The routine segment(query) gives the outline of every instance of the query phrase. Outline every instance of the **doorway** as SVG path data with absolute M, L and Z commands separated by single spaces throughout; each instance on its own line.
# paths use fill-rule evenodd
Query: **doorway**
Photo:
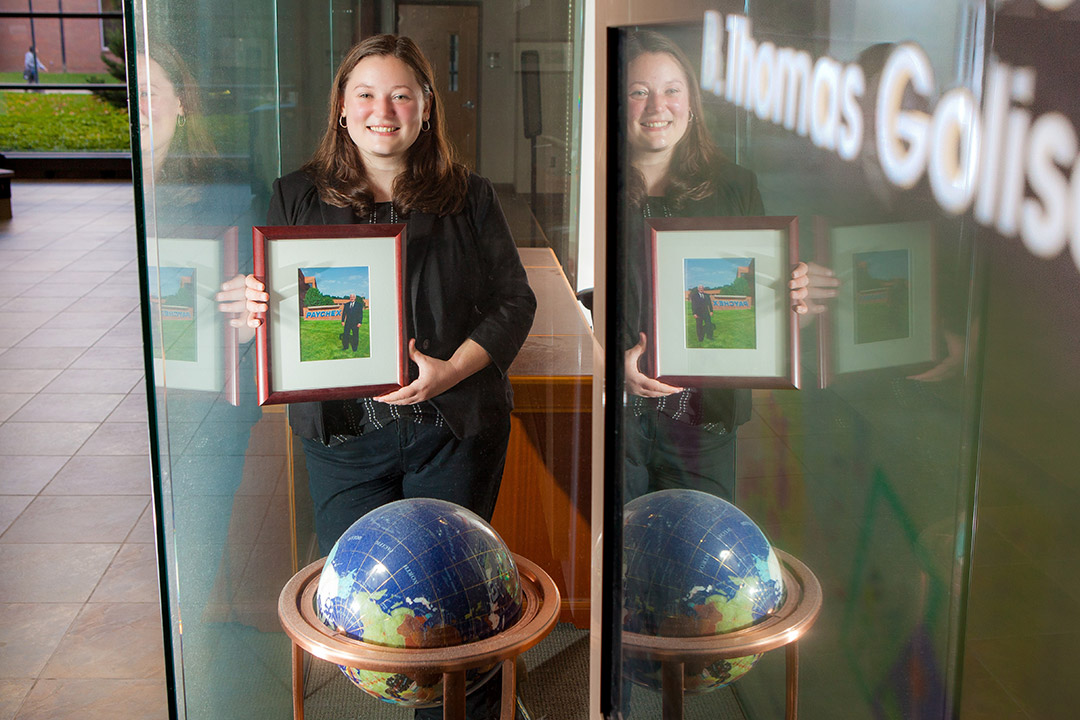
M 443 108 L 448 134 L 458 152 L 459 160 L 473 170 L 477 169 L 478 101 L 479 94 L 478 61 L 480 28 L 479 23 L 479 8 L 473 5 L 398 4 L 398 33 L 412 37 L 432 64 L 438 91 L 443 101 Z

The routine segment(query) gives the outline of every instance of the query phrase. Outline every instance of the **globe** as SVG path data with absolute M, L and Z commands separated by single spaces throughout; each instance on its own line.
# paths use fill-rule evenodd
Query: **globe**
M 783 601 L 784 591 L 780 565 L 776 554 L 760 529 L 741 510 L 723 499 L 696 490 L 674 489 L 649 493 L 628 503 L 624 510 L 623 543 L 624 585 L 624 630 L 652 636 L 695 637 L 727 633 L 752 626 L 778 609 Z M 732 682 L 750 670 L 760 655 L 685 665 L 684 689 L 687 694 L 704 693 Z M 659 662 L 630 658 L 625 664 L 625 673 L 634 684 L 656 688 L 661 684 Z
M 442 647 L 474 642 L 494 635 L 513 625 L 520 617 L 523 602 L 519 575 L 513 557 L 498 534 L 476 514 L 454 503 L 433 499 L 405 499 L 374 509 L 351 525 L 332 548 L 321 573 L 315 599 L 318 616 L 328 626 L 354 639 L 385 646 L 407 648 Z M 412 676 L 341 666 L 346 676 L 368 694 L 397 705 L 420 707 L 439 704 L 442 697 L 442 674 Z M 495 667 L 474 670 L 466 674 L 467 691 L 490 678 Z

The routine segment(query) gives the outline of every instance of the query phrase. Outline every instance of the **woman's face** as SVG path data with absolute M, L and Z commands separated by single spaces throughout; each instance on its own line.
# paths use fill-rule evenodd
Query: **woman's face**
M 628 67 L 628 134 L 631 150 L 635 153 L 669 153 L 685 134 L 689 124 L 690 102 L 688 79 L 677 61 L 668 53 L 645 53 L 632 60 Z
M 384 165 L 389 161 L 394 164 L 404 162 L 405 154 L 419 136 L 422 123 L 428 119 L 430 111 L 413 70 L 401 60 L 389 55 L 367 56 L 357 64 L 347 78 L 341 112 L 346 122 L 349 135 L 361 153 L 365 164 Z
M 157 164 L 164 159 L 176 131 L 178 119 L 184 115 L 184 110 L 172 83 L 159 63 L 149 57 L 148 64 L 148 77 L 139 77 L 139 100 L 141 149 L 144 155 L 152 152 Z M 145 57 L 139 57 L 140 67 L 146 67 Z

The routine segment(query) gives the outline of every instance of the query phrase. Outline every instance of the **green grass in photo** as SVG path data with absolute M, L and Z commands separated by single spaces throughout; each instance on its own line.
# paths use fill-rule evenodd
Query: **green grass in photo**
M 909 306 L 905 292 L 904 297 L 891 299 L 887 302 L 861 304 L 856 307 L 855 318 L 855 342 L 859 344 L 906 338 L 910 336 Z
M 366 322 L 360 325 L 357 351 L 343 350 L 341 341 L 342 327 L 341 321 L 325 320 L 300 320 L 300 362 L 342 359 L 370 358 L 370 326 Z
M 706 337 L 703 341 L 697 341 L 696 322 L 691 309 L 691 304 L 688 299 L 685 304 L 686 312 L 686 348 L 732 349 L 756 349 L 756 308 L 744 308 L 712 312 L 714 328 L 713 338 Z
M 164 350 L 164 357 L 169 360 L 194 362 L 198 360 L 197 347 L 197 329 L 195 319 L 163 318 L 161 322 L 162 326 L 162 346 Z

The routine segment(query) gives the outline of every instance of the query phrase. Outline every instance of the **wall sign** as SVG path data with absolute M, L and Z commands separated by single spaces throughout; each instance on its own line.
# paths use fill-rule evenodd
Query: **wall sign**
M 969 87 L 954 87 L 940 94 L 927 53 L 912 42 L 895 46 L 882 69 L 875 98 L 867 98 L 867 79 L 861 66 L 754 39 L 749 17 L 706 10 L 703 30 L 701 88 L 752 112 L 760 119 L 786 128 L 849 161 L 857 159 L 863 147 L 866 117 L 874 117 L 877 157 L 884 175 L 898 188 L 910 188 L 927 176 L 937 204 L 950 215 L 972 211 L 976 222 L 1007 237 L 1019 237 L 1030 254 L 1052 259 L 1069 246 L 1075 264 L 1080 270 L 1080 144 L 1076 127 L 1063 113 L 1051 111 L 1034 118 L 1030 108 L 1036 94 L 1036 70 L 993 61 L 987 66 L 982 104 Z M 927 109 L 905 109 L 902 99 L 911 94 L 926 101 Z M 1060 10 L 1075 0 L 1039 0 L 1046 9 Z M 872 113 L 864 112 L 864 104 L 873 102 Z

